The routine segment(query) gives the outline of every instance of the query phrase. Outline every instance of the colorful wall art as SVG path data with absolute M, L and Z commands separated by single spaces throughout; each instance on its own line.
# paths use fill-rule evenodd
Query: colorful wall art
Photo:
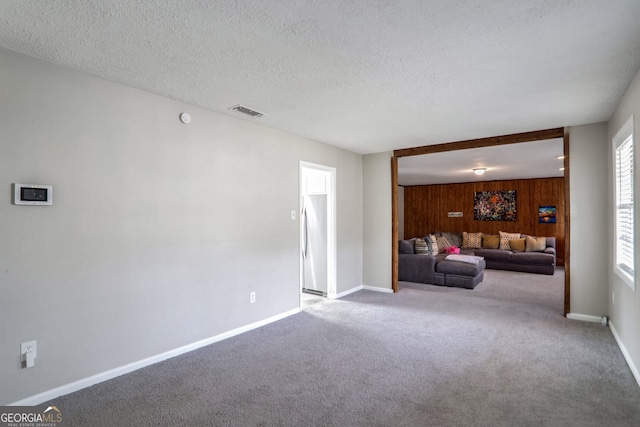
M 554 224 L 556 223 L 556 206 L 540 206 L 538 214 L 539 219 L 539 223 L 543 223 Z
M 504 191 L 490 191 L 474 192 L 474 220 L 503 221 L 515 221 L 516 217 L 517 199 L 515 190 L 508 190 Z

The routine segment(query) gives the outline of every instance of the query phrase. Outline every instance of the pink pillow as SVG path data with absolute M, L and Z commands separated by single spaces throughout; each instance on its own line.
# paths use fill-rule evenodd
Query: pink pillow
M 450 246 L 452 247 L 446 248 L 445 252 L 449 254 L 460 254 L 460 248 L 459 248 L 455 246 Z

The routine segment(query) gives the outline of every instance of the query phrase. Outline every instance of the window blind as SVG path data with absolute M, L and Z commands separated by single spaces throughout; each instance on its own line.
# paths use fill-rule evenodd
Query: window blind
M 631 289 L 635 290 L 635 244 L 634 240 L 635 226 L 634 207 L 635 203 L 634 174 L 634 160 L 633 117 L 632 115 L 613 138 L 613 143 L 615 167 L 615 246 L 614 271 Z
M 634 170 L 633 166 L 634 162 L 633 157 L 633 135 L 631 134 L 618 145 L 616 149 L 616 237 L 617 241 L 616 254 L 616 266 L 633 278 L 634 274 L 634 195 L 633 180 Z

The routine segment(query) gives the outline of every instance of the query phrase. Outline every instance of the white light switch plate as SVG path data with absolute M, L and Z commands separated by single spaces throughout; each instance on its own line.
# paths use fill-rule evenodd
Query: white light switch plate
M 25 355 L 24 354 L 30 351 L 33 353 L 34 358 L 37 357 L 37 341 L 33 341 L 26 342 L 21 344 L 21 355 Z M 22 356 L 23 361 L 26 357 Z

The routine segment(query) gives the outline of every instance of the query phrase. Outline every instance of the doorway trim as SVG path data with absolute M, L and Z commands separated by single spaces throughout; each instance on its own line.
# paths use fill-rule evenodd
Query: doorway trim
M 398 178 L 398 158 L 403 157 L 476 148 L 490 147 L 500 145 L 538 141 L 557 138 L 564 138 L 564 160 L 565 172 L 564 176 L 565 188 L 565 251 L 564 266 L 565 270 L 564 287 L 564 313 L 565 317 L 570 311 L 570 199 L 569 152 L 569 128 L 557 128 L 485 138 L 424 146 L 404 149 L 394 150 L 391 162 L 392 187 L 392 288 L 394 292 L 398 292 L 398 196 L 397 192 Z
M 302 301 L 303 271 L 302 242 L 303 228 L 302 213 L 304 190 L 304 184 L 303 177 L 305 169 L 325 172 L 328 178 L 327 193 L 327 276 L 327 299 L 335 299 L 337 294 L 337 234 L 336 219 L 337 215 L 336 200 L 336 168 L 328 166 L 304 161 L 299 161 L 299 192 L 298 208 L 299 228 L 298 238 L 299 244 L 299 282 L 300 308 L 302 311 L 303 305 Z

